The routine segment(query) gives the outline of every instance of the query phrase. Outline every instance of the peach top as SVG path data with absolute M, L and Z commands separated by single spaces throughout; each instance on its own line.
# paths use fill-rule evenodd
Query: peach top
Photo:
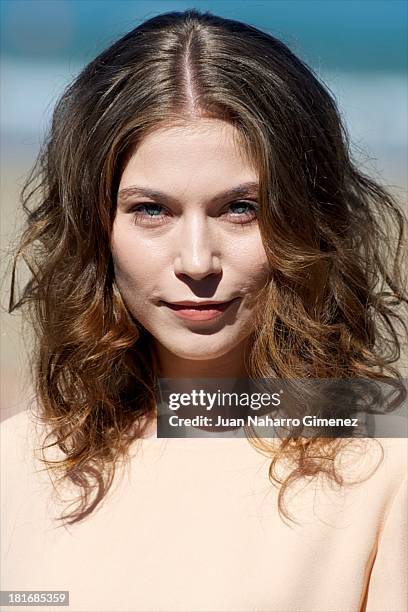
M 222 611 L 315 612 L 402 612 L 408 610 L 407 439 L 379 439 L 386 454 L 379 468 L 365 482 L 343 489 L 304 479 L 288 500 L 288 506 L 299 524 L 285 524 L 277 510 L 277 492 L 268 479 L 269 459 L 256 452 L 245 438 L 161 439 L 150 437 L 134 443 L 130 469 L 107 496 L 101 507 L 82 523 L 66 528 L 55 528 L 51 518 L 65 507 L 55 500 L 47 473 L 34 472 L 39 465 L 33 457 L 34 427 L 26 411 L 2 422 L 2 590 L 70 590 L 70 611 L 93 611 L 218 612 Z M 365 439 L 370 444 L 364 452 L 349 451 L 342 460 L 351 476 L 378 462 L 378 443 Z M 38 610 L 60 609 L 52 607 L 34 607 Z

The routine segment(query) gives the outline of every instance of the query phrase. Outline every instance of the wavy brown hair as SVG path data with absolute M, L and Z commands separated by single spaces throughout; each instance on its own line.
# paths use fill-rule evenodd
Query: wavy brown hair
M 127 457 L 131 442 L 140 437 L 156 414 L 156 386 L 159 373 L 148 333 L 132 318 L 116 287 L 109 244 L 120 175 L 128 153 L 149 133 L 161 126 L 200 117 L 222 119 L 237 128 L 242 146 L 259 169 L 260 185 L 259 227 L 270 263 L 270 278 L 262 292 L 248 364 L 248 376 L 255 378 L 401 378 L 400 372 L 392 365 L 400 356 L 399 324 L 408 335 L 403 313 L 408 303 L 401 271 L 405 218 L 394 198 L 385 189 L 359 171 L 351 159 L 348 138 L 332 95 L 308 67 L 277 39 L 249 25 L 194 10 L 159 15 L 139 25 L 90 62 L 66 90 L 55 107 L 49 133 L 21 195 L 27 222 L 14 260 L 9 311 L 25 306 L 35 330 L 34 374 L 40 419 L 49 429 L 42 448 L 56 447 L 64 454 L 59 462 L 43 459 L 52 472 L 79 487 L 80 495 L 74 508 L 60 518 L 68 524 L 85 519 L 96 507 L 110 488 L 119 460 Z M 288 435 L 273 449 L 270 480 L 280 484 L 279 511 L 288 516 L 282 497 L 290 483 L 302 476 L 324 474 L 341 483 L 334 460 L 346 440 L 317 437 L 305 439 Z M 16 266 L 22 257 L 32 275 L 17 297 L 15 286 Z M 292 460 L 293 468 L 285 478 L 280 478 L 276 468 L 284 458 Z M 251 444 L 269 454 L 273 446 L 249 436 Z

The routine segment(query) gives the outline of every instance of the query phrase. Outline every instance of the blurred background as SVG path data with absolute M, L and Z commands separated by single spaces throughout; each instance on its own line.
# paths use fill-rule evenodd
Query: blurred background
M 0 66 L 1 228 L 2 278 L 0 418 L 10 416 L 24 407 L 31 396 L 27 356 L 28 338 L 21 335 L 21 315 L 4 313 L 9 293 L 9 250 L 15 240 L 23 218 L 19 201 L 20 190 L 33 164 L 48 125 L 56 101 L 64 88 L 96 54 L 146 19 L 163 12 L 195 8 L 246 22 L 278 37 L 314 69 L 336 98 L 351 139 L 353 155 L 359 166 L 381 183 L 388 186 L 406 207 L 408 155 L 408 83 L 407 78 L 408 44 L 407 40 L 408 4 L 405 0 L 273 0 L 265 1 L 223 0 L 0 0 L 1 55 Z

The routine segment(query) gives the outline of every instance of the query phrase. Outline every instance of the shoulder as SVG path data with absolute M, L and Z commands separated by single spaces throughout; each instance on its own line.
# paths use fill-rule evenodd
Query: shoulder
M 45 436 L 45 430 L 31 406 L 26 406 L 22 411 L 4 420 L 0 424 L 1 454 L 1 471 L 2 507 L 3 515 L 13 515 L 12 509 L 20 505 L 34 504 L 36 497 L 43 497 L 44 491 L 49 490 L 50 480 L 41 460 L 41 450 Z
M 383 438 L 378 440 L 380 441 L 383 449 L 383 459 L 378 469 L 378 480 L 381 484 L 382 490 L 386 492 L 385 506 L 388 513 L 396 497 L 400 500 L 400 504 L 404 504 L 403 497 L 403 492 L 407 489 L 408 469 L 408 440 L 405 438 Z
M 389 496 L 383 506 L 374 560 L 367 595 L 366 612 L 380 612 L 384 610 L 405 610 L 408 597 L 408 457 L 407 439 L 386 440 L 388 463 L 385 467 L 383 474 L 384 480 L 391 479 Z
M 385 450 L 385 454 L 388 458 L 390 462 L 394 463 L 394 462 L 398 465 L 402 464 L 401 468 L 402 467 L 407 467 L 408 457 L 408 438 L 380 438 L 379 440 L 382 444 Z
M 31 407 L 27 407 L 19 413 L 8 418 L 0 424 L 1 448 L 1 527 L 3 544 L 1 553 L 3 562 L 15 573 L 18 559 L 27 554 L 26 547 L 29 540 L 32 546 L 37 537 L 37 551 L 41 551 L 41 543 L 45 533 L 54 526 L 53 522 L 56 511 L 56 491 L 49 471 L 41 460 L 42 456 L 42 448 L 46 434 L 45 428 Z
M 350 443 L 345 446 L 339 454 L 337 461 L 342 473 L 350 483 L 355 478 L 364 480 L 366 478 L 371 480 L 377 484 L 381 481 L 393 488 L 399 485 L 402 479 L 406 477 L 408 469 L 408 440 L 405 438 L 359 438 L 354 439 L 350 439 Z
M 407 478 L 408 468 L 408 439 L 404 438 L 378 438 L 377 441 L 381 444 L 383 451 L 383 459 L 379 468 L 379 477 L 391 482 L 394 488 L 399 488 L 402 481 Z
M 355 456 L 354 470 L 350 470 L 352 477 L 350 478 L 351 486 L 349 490 L 350 500 L 354 500 L 353 511 L 358 513 L 366 525 L 374 525 L 373 520 L 376 524 L 376 532 L 381 532 L 397 498 L 400 511 L 404 503 L 403 492 L 407 485 L 408 469 L 408 440 L 404 438 L 374 438 L 372 439 L 364 439 L 364 443 L 359 450 L 359 454 Z M 389 519 L 396 524 L 398 523 L 397 517 Z M 353 485 L 353 476 L 356 480 Z

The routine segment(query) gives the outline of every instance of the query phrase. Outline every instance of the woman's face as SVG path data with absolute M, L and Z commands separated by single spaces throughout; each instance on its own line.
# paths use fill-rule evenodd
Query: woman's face
M 199 119 L 189 124 L 159 129 L 145 138 L 128 159 L 120 180 L 116 215 L 112 229 L 111 245 L 116 283 L 130 312 L 154 338 L 158 345 L 181 358 L 196 360 L 218 358 L 230 352 L 248 338 L 252 331 L 256 292 L 263 286 L 268 274 L 268 264 L 256 218 L 258 174 L 235 142 L 236 130 L 230 124 L 214 119 Z

